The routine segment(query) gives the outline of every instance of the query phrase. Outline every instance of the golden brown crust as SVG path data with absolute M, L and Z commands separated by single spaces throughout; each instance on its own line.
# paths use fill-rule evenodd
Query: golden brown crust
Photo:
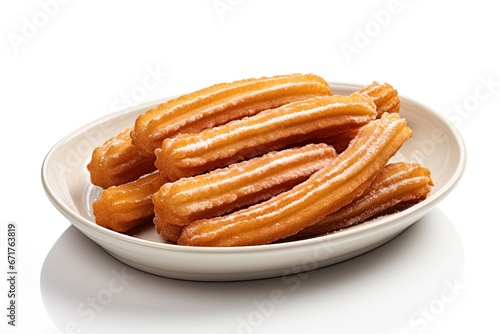
M 151 199 L 152 195 L 166 182 L 160 176 L 158 172 L 153 172 L 134 181 L 117 186 L 110 187 L 104 190 L 100 198 L 93 203 L 94 214 L 96 223 L 101 226 L 111 229 L 118 232 L 125 232 L 136 226 L 152 221 L 154 213 L 154 208 Z
M 183 227 L 178 225 L 174 225 L 167 222 L 161 222 L 161 223 L 157 221 L 157 217 L 156 216 L 153 220 L 154 226 L 155 224 L 156 232 L 165 240 L 176 244 L 182 232 Z
M 155 158 L 142 155 L 132 143 L 130 135 L 131 127 L 124 130 L 117 135 L 109 139 L 101 146 L 94 149 L 91 160 L 87 167 L 90 174 L 91 182 L 95 185 L 104 188 L 118 185 L 136 180 L 141 176 L 148 173 L 153 172 L 156 168 L 154 164 Z
M 328 233 L 339 230 L 364 221 L 377 215 L 396 211 L 398 207 L 406 208 L 423 200 L 427 197 L 431 190 L 433 184 L 429 170 L 417 163 L 403 162 L 399 162 L 386 165 L 364 194 L 348 205 L 333 213 L 317 223 L 297 233 L 292 239 L 298 239 Z
M 400 107 L 398 93 L 391 85 L 374 82 L 349 96 L 333 95 L 327 82 L 315 75 L 293 74 L 217 84 L 166 102 L 139 116 L 133 127 L 126 129 L 94 150 L 88 167 L 92 183 L 105 189 L 101 197 L 93 203 L 95 220 L 98 225 L 120 232 L 134 233 L 153 224 L 158 234 L 166 241 L 191 246 L 228 246 L 253 245 L 295 240 L 338 230 L 375 216 L 387 214 L 410 207 L 427 197 L 433 184 L 428 169 L 414 163 L 386 163 L 411 135 L 411 131 L 398 114 Z M 301 156 L 307 151 L 312 157 Z
M 303 142 L 307 139 L 326 136 L 356 128 L 374 119 L 376 115 L 375 106 L 371 98 L 363 94 L 355 93 L 348 96 L 323 96 L 291 103 L 281 107 L 264 111 L 256 115 L 232 122 L 194 134 L 182 134 L 172 138 L 164 140 L 161 149 L 156 150 L 157 159 L 155 164 L 164 178 L 173 181 L 183 177 L 196 175 L 274 150 L 280 149 L 292 144 Z
M 312 225 L 350 203 L 367 189 L 380 170 L 411 135 L 411 130 L 407 126 L 405 120 L 400 118 L 398 114 L 384 114 L 379 120 L 375 120 L 362 127 L 348 148 L 326 167 L 316 173 L 307 180 L 291 189 L 266 201 L 221 217 L 198 220 L 184 227 L 178 243 L 183 245 L 202 246 L 232 246 L 265 244 L 291 236 Z
M 181 179 L 175 182 L 164 184 L 153 197 L 153 202 L 155 209 L 155 222 L 157 226 L 163 224 L 186 225 L 194 220 L 213 217 L 225 214 L 239 208 L 260 202 L 289 189 L 306 179 L 315 172 L 326 166 L 334 160 L 337 155 L 333 147 L 323 144 L 311 144 L 306 146 L 268 153 L 264 155 L 203 174 Z
M 358 91 L 371 97 L 374 101 L 377 107 L 378 118 L 384 113 L 398 113 L 400 109 L 400 101 L 397 90 L 394 89 L 391 85 L 387 83 L 381 84 L 375 81 Z
M 357 91 L 368 96 L 375 102 L 377 113 L 377 118 L 380 118 L 382 114 L 386 112 L 391 113 L 398 113 L 400 109 L 400 100 L 397 91 L 390 85 L 386 83 L 384 84 L 380 84 L 375 81 L 368 85 Z M 360 127 L 351 129 L 322 138 L 314 138 L 307 142 L 316 143 L 322 142 L 334 147 L 338 153 L 340 153 L 347 148 L 350 142 L 355 136 Z
M 214 85 L 168 101 L 148 111 L 137 118 L 134 128 L 131 134 L 133 142 L 144 155 L 154 156 L 154 150 L 160 147 L 163 140 L 182 133 L 198 132 L 204 129 L 224 124 L 230 121 L 252 115 L 266 109 L 278 107 L 285 104 L 315 96 L 332 94 L 327 82 L 320 77 L 312 74 L 294 74 L 254 79 L 248 79 Z

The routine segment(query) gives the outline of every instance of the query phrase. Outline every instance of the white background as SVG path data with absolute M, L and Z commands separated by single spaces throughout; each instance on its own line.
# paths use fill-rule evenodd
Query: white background
M 0 204 L 2 268 L 0 329 L 2 333 L 61 333 L 82 297 L 95 295 L 102 286 L 85 284 L 95 269 L 117 264 L 111 259 L 92 261 L 78 250 L 108 256 L 81 237 L 47 200 L 40 181 L 40 168 L 45 154 L 60 138 L 86 123 L 120 108 L 201 88 L 214 83 L 250 77 L 298 72 L 319 74 L 329 81 L 365 84 L 374 80 L 391 83 L 403 95 L 413 98 L 446 115 L 457 126 L 467 144 L 468 165 L 461 183 L 429 216 L 405 234 L 380 249 L 345 264 L 311 273 L 293 293 L 260 318 L 254 302 L 263 301 L 274 288 L 289 288 L 276 280 L 222 285 L 185 282 L 141 276 L 140 280 L 163 292 L 161 298 L 174 298 L 170 304 L 156 300 L 150 286 L 145 299 L 137 285 L 123 292 L 91 321 L 76 329 L 91 333 L 108 330 L 182 333 L 204 328 L 205 333 L 265 333 L 314 331 L 347 333 L 368 332 L 392 333 L 498 332 L 499 275 L 497 270 L 499 253 L 498 178 L 493 158 L 498 152 L 498 130 L 500 107 L 500 76 L 498 34 L 500 23 L 494 2 L 483 0 L 452 2 L 423 0 L 331 1 L 198 0 L 194 1 L 88 1 L 2 1 L 0 8 L 0 54 L 1 166 L 2 188 Z M 65 248 L 57 241 L 63 234 L 76 243 L 64 245 L 70 254 L 79 254 L 72 263 L 60 263 L 60 275 L 52 270 L 53 277 L 69 277 L 66 271 L 88 265 L 88 277 L 60 283 L 76 293 L 75 299 L 60 297 L 61 291 L 43 291 L 43 264 L 53 246 L 63 255 Z M 18 246 L 17 327 L 7 326 L 6 235 L 8 221 L 17 224 Z M 156 73 L 157 84 L 145 90 L 143 82 L 152 71 Z M 121 298 L 129 303 L 123 314 L 117 313 Z M 256 325 L 244 328 L 241 319 Z M 418 277 L 417 267 L 429 271 Z M 60 298 L 61 312 L 56 309 Z

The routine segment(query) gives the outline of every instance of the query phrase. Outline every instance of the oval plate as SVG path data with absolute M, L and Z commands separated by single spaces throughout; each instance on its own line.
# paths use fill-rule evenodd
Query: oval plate
M 156 101 L 103 117 L 74 131 L 59 142 L 49 151 L 42 165 L 42 182 L 48 197 L 55 207 L 78 229 L 119 261 L 145 272 L 172 278 L 192 280 L 215 281 L 258 279 L 285 275 L 319 268 L 352 258 L 380 246 L 398 235 L 430 211 L 456 186 L 464 171 L 466 159 L 466 151 L 462 138 L 450 122 L 438 113 L 419 103 L 401 96 L 401 116 L 406 118 L 414 133 L 392 160 L 416 161 L 430 169 L 435 186 L 427 199 L 404 211 L 365 222 L 335 233 L 291 242 L 257 246 L 229 247 L 191 247 L 166 243 L 157 235 L 153 225 L 148 224 L 129 234 L 121 234 L 96 225 L 92 212 L 92 202 L 100 195 L 100 188 L 92 186 L 86 166 L 94 148 L 127 127 L 132 126 L 137 116 L 164 101 Z M 346 95 L 360 89 L 361 85 L 331 83 L 332 92 Z

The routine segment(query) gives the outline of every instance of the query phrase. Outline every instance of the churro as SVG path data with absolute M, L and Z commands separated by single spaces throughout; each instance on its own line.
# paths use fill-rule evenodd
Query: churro
M 400 109 L 400 101 L 397 90 L 394 89 L 391 85 L 387 83 L 381 84 L 375 81 L 369 85 L 362 88 L 359 92 L 367 95 L 371 97 L 374 101 L 377 107 L 378 118 L 385 112 L 392 113 L 398 113 Z
M 173 181 L 183 177 L 196 175 L 274 150 L 279 149 L 291 144 L 303 142 L 311 138 L 330 136 L 363 125 L 374 119 L 376 115 L 375 105 L 371 98 L 364 94 L 354 93 L 348 96 L 322 96 L 291 103 L 281 107 L 260 112 L 259 114 L 216 127 L 194 134 L 182 134 L 163 141 L 161 148 L 155 151 L 157 158 L 155 164 L 163 178 Z
M 154 150 L 159 147 L 164 139 L 169 138 L 181 133 L 196 133 L 204 129 L 214 127 L 238 119 L 256 114 L 263 110 L 280 106 L 295 101 L 306 99 L 311 97 L 332 94 L 327 82 L 320 77 L 312 74 L 292 74 L 277 76 L 242 80 L 229 83 L 222 83 L 188 94 L 170 100 L 148 111 L 137 118 L 131 135 L 134 143 L 144 155 L 154 156 Z
M 104 190 L 100 198 L 93 203 L 93 208 L 96 224 L 113 230 L 119 232 L 125 232 L 136 226 L 152 221 L 154 214 L 154 208 L 151 199 L 152 196 L 165 182 L 156 171 L 149 174 L 145 175 L 134 181 L 117 186 L 110 187 Z
M 120 232 L 132 232 L 153 223 L 158 234 L 166 241 L 188 246 L 235 246 L 256 245 L 295 240 L 337 231 L 373 218 L 407 208 L 425 199 L 433 186 L 429 170 L 419 164 L 406 162 L 388 163 L 390 159 L 411 135 L 411 130 L 399 114 L 400 102 L 397 90 L 387 83 L 374 82 L 349 95 L 333 94 L 328 83 L 320 77 L 312 74 L 293 74 L 242 80 L 218 84 L 167 101 L 138 116 L 134 124 L 95 149 L 87 166 L 93 184 L 103 188 L 102 196 L 93 203 L 96 224 Z
M 433 184 L 429 170 L 417 163 L 403 162 L 399 162 L 386 165 L 364 194 L 351 203 L 323 219 L 317 223 L 297 233 L 291 238 L 298 239 L 333 232 L 354 225 L 381 214 L 393 213 L 399 208 L 407 208 L 425 199 L 431 191 Z
M 314 224 L 352 202 L 364 192 L 387 162 L 411 135 L 412 131 L 407 127 L 405 119 L 401 119 L 398 114 L 384 114 L 380 119 L 374 120 L 362 127 L 347 149 L 330 164 L 314 174 L 310 178 L 291 189 L 263 202 L 221 217 L 197 220 L 185 226 L 177 244 L 197 246 L 236 246 L 266 244 L 291 236 Z
M 289 189 L 305 180 L 315 172 L 331 163 L 337 155 L 333 147 L 323 144 L 311 144 L 306 146 L 271 152 L 264 155 L 203 174 L 181 179 L 175 182 L 165 184 L 153 196 L 153 202 L 155 210 L 155 223 L 157 227 L 162 224 L 185 225 L 195 220 L 203 218 L 209 218 L 225 214 L 239 208 L 260 202 Z
M 178 239 L 182 233 L 183 227 L 178 225 L 171 224 L 167 222 L 158 222 L 156 216 L 153 220 L 154 226 L 155 224 L 156 232 L 166 241 L 168 241 L 173 243 L 177 243 Z
M 91 182 L 95 185 L 104 188 L 118 185 L 132 181 L 147 173 L 153 172 L 156 168 L 154 164 L 156 158 L 142 155 L 132 143 L 130 135 L 131 127 L 122 131 L 117 135 L 105 141 L 104 145 L 95 148 L 92 154 L 91 160 L 87 167 L 90 174 Z
M 365 94 L 373 100 L 376 106 L 377 114 L 378 119 L 384 112 L 392 113 L 398 113 L 400 109 L 400 101 L 397 90 L 394 89 L 391 85 L 386 83 L 382 84 L 375 81 L 369 85 L 362 88 L 357 92 Z M 359 129 L 350 129 L 350 130 L 324 138 L 315 138 L 310 142 L 324 142 L 334 147 L 339 154 L 348 146 L 350 142 L 355 136 L 358 130 Z

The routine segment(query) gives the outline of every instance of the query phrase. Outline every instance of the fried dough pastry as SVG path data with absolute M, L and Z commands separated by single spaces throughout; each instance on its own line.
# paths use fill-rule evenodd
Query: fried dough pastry
M 362 127 L 347 149 L 330 164 L 314 174 L 310 178 L 291 189 L 261 203 L 234 212 L 228 215 L 215 218 L 198 220 L 185 226 L 178 240 L 178 244 L 197 246 L 236 246 L 265 244 L 291 236 L 316 223 L 350 203 L 365 191 L 388 161 L 411 135 L 412 131 L 406 124 L 406 120 L 400 118 L 398 114 L 384 114 L 380 119 L 374 120 Z
M 429 170 L 417 163 L 405 162 L 398 162 L 386 165 L 365 193 L 354 201 L 315 224 L 297 233 L 291 239 L 298 239 L 328 233 L 354 225 L 380 214 L 392 213 L 401 208 L 406 208 L 419 202 L 425 199 L 430 192 L 433 185 L 432 179 Z
M 154 156 L 154 150 L 159 147 L 164 139 L 172 137 L 178 134 L 196 132 L 226 123 L 233 120 L 256 114 L 260 111 L 281 106 L 288 103 L 316 96 L 327 95 L 332 95 L 329 84 L 320 77 L 312 74 L 293 74 L 242 80 L 229 83 L 222 83 L 167 101 L 139 116 L 136 120 L 134 128 L 131 134 L 133 142 L 144 155 Z
M 164 240 L 169 241 L 176 244 L 182 232 L 183 228 L 183 226 L 176 225 L 165 222 L 161 222 L 161 223 L 158 222 L 156 216 L 153 220 L 154 226 L 155 224 L 156 231 Z
M 90 174 L 91 181 L 94 185 L 106 188 L 129 182 L 135 180 L 141 176 L 157 169 L 154 164 L 155 158 L 145 156 L 139 153 L 135 146 L 132 145 L 132 141 L 130 135 L 131 127 L 124 130 L 117 135 L 109 139 L 101 146 L 95 148 L 92 154 L 91 160 L 87 167 Z
M 358 91 L 371 97 L 374 101 L 377 107 L 378 119 L 384 112 L 391 113 L 398 113 L 400 109 L 400 101 L 397 90 L 394 89 L 391 85 L 386 83 L 382 84 L 375 81 Z
M 274 150 L 282 148 L 292 144 L 303 142 L 311 138 L 328 136 L 355 128 L 367 123 L 375 118 L 376 114 L 375 105 L 371 98 L 364 94 L 354 93 L 348 96 L 322 96 L 287 104 L 281 107 L 260 112 L 259 114 L 206 130 L 196 134 L 182 134 L 163 141 L 161 149 L 155 151 L 157 158 L 155 164 L 163 178 L 173 181 L 183 177 L 196 175 Z
M 360 128 L 355 128 L 350 130 L 349 130 L 330 136 L 323 138 L 315 138 L 307 142 L 318 143 L 324 143 L 331 146 L 335 149 L 337 153 L 343 152 L 349 145 L 352 140 L 356 135 Z
M 147 222 L 151 222 L 154 215 L 154 209 L 151 197 L 165 182 L 156 171 L 149 174 L 145 175 L 134 181 L 117 186 L 110 187 L 104 190 L 100 198 L 93 203 L 93 207 L 96 224 L 113 230 L 119 232 L 125 232 L 132 228 Z
M 371 97 L 376 105 L 377 115 L 378 119 L 384 112 L 394 113 L 398 113 L 400 109 L 400 101 L 397 90 L 387 83 L 383 84 L 380 84 L 376 81 L 358 91 Z M 339 154 L 348 146 L 350 142 L 355 136 L 358 130 L 359 129 L 353 129 L 324 138 L 318 138 L 312 141 L 315 142 L 323 142 L 333 146 Z
M 155 225 L 167 224 L 180 225 L 186 225 L 195 220 L 223 215 L 239 208 L 260 202 L 289 189 L 306 179 L 315 172 L 332 162 L 337 155 L 333 147 L 323 144 L 311 144 L 306 146 L 271 152 L 264 155 L 203 174 L 181 179 L 175 182 L 164 184 L 157 193 L 153 194 L 153 202 L 155 210 Z

